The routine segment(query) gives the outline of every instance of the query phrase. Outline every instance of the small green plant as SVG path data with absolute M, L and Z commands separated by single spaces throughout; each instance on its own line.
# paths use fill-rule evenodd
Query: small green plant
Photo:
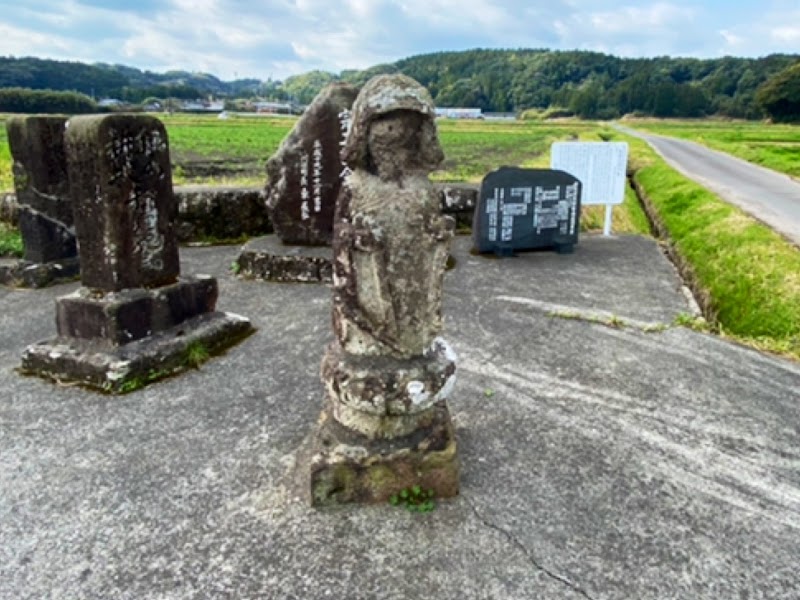
M 430 512 L 435 509 L 434 492 L 432 489 L 424 490 L 418 484 L 403 490 L 398 493 L 391 496 L 389 501 L 392 506 L 400 506 L 406 508 L 409 512 L 424 513 Z
M 118 387 L 117 392 L 121 394 L 125 394 L 130 393 L 139 389 L 145 386 L 147 382 L 146 378 L 141 377 L 133 377 L 122 382 Z
M 688 328 L 694 331 L 702 331 L 706 332 L 710 330 L 709 324 L 704 318 L 687 313 L 679 313 L 674 320 L 674 325 Z
M 241 266 L 237 259 L 235 260 L 231 263 L 230 268 L 231 272 L 235 275 L 239 274 L 241 270 Z
M 495 395 L 495 391 L 493 389 L 489 388 L 488 388 L 484 390 L 484 395 L 485 397 L 490 398 L 494 396 Z
M 24 248 L 21 235 L 18 229 L 0 221 L 0 256 L 22 257 Z
M 624 328 L 626 324 L 624 320 L 616 315 L 611 315 L 604 323 L 613 328 L 619 329 Z
M 210 354 L 205 345 L 202 342 L 196 341 L 191 343 L 186 347 L 185 362 L 186 366 L 193 368 L 198 368 L 210 358 Z
M 157 380 L 170 376 L 174 372 L 166 369 L 152 369 L 143 375 L 137 375 L 125 380 L 117 387 L 116 392 L 120 394 L 127 394 L 136 391 Z M 108 381 L 103 384 L 103 390 L 110 393 L 113 389 L 113 385 Z

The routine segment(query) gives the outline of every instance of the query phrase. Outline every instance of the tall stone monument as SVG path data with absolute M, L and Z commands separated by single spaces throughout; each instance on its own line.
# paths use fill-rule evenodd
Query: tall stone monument
M 327 401 L 315 437 L 310 469 L 311 498 L 314 505 L 348 502 L 379 502 L 402 490 L 417 485 L 444 498 L 458 493 L 458 462 L 454 434 L 446 401 L 455 383 L 455 354 L 440 335 L 442 284 L 454 222 L 441 214 L 439 195 L 427 177 L 444 159 L 435 128 L 433 103 L 427 91 L 414 80 L 402 75 L 378 76 L 365 85 L 354 104 L 351 127 L 341 156 L 352 172 L 347 178 L 338 201 L 333 240 L 333 327 L 336 338 L 327 351 L 321 366 Z
M 81 289 L 56 301 L 57 339 L 28 346 L 23 355 L 22 370 L 58 380 L 75 381 L 111 391 L 123 391 L 186 367 L 191 348 L 202 348 L 202 353 L 213 353 L 234 343 L 253 330 L 247 318 L 215 311 L 218 292 L 217 280 L 208 276 L 180 277 L 178 249 L 174 226 L 178 206 L 173 195 L 167 135 L 161 122 L 150 116 L 116 115 L 75 117 L 68 122 L 65 140 L 76 231 L 81 251 Z
M 65 116 L 11 116 L 5 122 L 12 159 L 15 189 L 19 206 L 19 225 L 24 247 L 24 260 L 4 277 L 8 282 L 30 287 L 39 287 L 61 279 L 72 278 L 78 275 L 79 269 L 72 205 L 69 194 L 69 185 L 64 144 Z
M 275 232 L 285 245 L 330 245 L 333 234 L 334 209 L 341 185 L 343 167 L 340 155 L 343 127 L 347 126 L 347 115 L 357 95 L 357 88 L 343 83 L 333 83 L 322 89 L 267 163 L 267 206 Z
M 330 280 L 330 246 L 333 234 L 334 211 L 346 166 L 342 164 L 340 154 L 343 138 L 349 125 L 349 112 L 357 93 L 357 88 L 344 83 L 334 83 L 322 89 L 267 163 L 266 204 L 277 239 L 270 237 L 251 241 L 243 249 L 237 262 L 239 273 L 247 277 L 286 282 L 317 282 Z

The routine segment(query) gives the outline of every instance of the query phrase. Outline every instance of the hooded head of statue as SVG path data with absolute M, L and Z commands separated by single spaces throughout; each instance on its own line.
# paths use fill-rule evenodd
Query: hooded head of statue
M 397 180 L 408 174 L 422 172 L 426 175 L 437 168 L 444 158 L 436 131 L 434 106 L 429 92 L 415 80 L 403 75 L 381 75 L 372 79 L 362 88 L 353 106 L 351 127 L 342 152 L 342 159 L 353 170 L 363 169 L 385 180 Z

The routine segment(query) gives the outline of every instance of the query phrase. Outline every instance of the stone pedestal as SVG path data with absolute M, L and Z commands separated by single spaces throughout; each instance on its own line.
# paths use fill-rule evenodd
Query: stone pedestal
M 13 287 L 32 288 L 41 288 L 54 284 L 72 281 L 79 277 L 80 266 L 78 257 L 44 263 L 37 263 L 23 260 L 5 259 L 0 259 L 0 285 L 5 285 Z
M 332 279 L 331 248 L 327 246 L 285 246 L 276 235 L 268 235 L 248 241 L 242 248 L 236 261 L 234 269 L 237 275 L 242 278 L 287 283 L 330 283 Z
M 448 398 L 455 383 L 455 356 L 443 339 L 437 339 L 427 353 L 418 357 L 404 358 L 348 354 L 337 342 L 332 343 L 324 357 L 321 370 L 328 401 L 328 407 L 335 419 L 346 427 L 370 439 L 389 439 L 408 435 L 416 429 L 428 426 L 433 419 L 434 407 Z
M 154 332 L 165 331 L 196 316 L 214 311 L 218 294 L 217 280 L 208 276 L 184 278 L 176 283 L 153 289 L 138 288 L 106 293 L 97 293 L 83 287 L 72 294 L 59 298 L 56 302 L 56 321 L 58 336 L 94 340 L 99 344 L 116 346 L 144 338 Z
M 217 280 L 208 276 L 180 277 L 178 249 L 174 228 L 177 207 L 173 194 L 166 132 L 159 120 L 149 116 L 111 115 L 72 118 L 65 139 L 78 238 L 81 249 L 81 279 L 83 288 L 56 301 L 57 338 L 27 347 L 22 358 L 22 371 L 61 381 L 71 381 L 113 392 L 126 392 L 199 363 L 254 331 L 247 318 L 215 311 L 218 292 Z
M 197 366 L 206 359 L 225 350 L 251 334 L 254 330 L 249 320 L 234 314 L 214 311 L 201 314 L 183 321 L 180 325 L 161 331 L 154 332 L 147 336 L 123 345 L 113 346 L 105 339 L 92 339 L 60 337 L 28 346 L 23 353 L 21 370 L 23 374 L 40 376 L 58 382 L 70 382 L 112 393 L 124 393 L 134 391 L 153 382 Z
M 19 204 L 18 222 L 24 246 L 24 260 L 8 268 L 0 269 L 0 283 L 22 287 L 41 287 L 57 282 L 74 278 L 77 274 L 77 249 L 64 145 L 65 116 L 11 116 L 6 122 L 9 145 L 13 159 L 13 171 L 16 196 Z
M 314 450 L 310 462 L 310 492 L 312 505 L 326 506 L 352 502 L 371 503 L 386 502 L 393 495 L 417 485 L 426 490 L 432 490 L 437 498 L 446 498 L 456 496 L 459 490 L 459 466 L 456 443 L 448 409 L 444 400 L 431 407 L 429 418 L 425 424 L 416 428 L 408 435 L 390 439 L 369 439 L 338 423 L 328 410 L 324 411 L 314 433 Z

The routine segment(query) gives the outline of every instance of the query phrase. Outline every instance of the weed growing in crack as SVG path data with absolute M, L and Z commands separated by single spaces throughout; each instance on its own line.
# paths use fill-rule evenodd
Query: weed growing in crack
M 694 331 L 708 332 L 710 331 L 710 327 L 707 321 L 703 318 L 687 313 L 679 313 L 673 320 L 674 325 L 688 328 Z

